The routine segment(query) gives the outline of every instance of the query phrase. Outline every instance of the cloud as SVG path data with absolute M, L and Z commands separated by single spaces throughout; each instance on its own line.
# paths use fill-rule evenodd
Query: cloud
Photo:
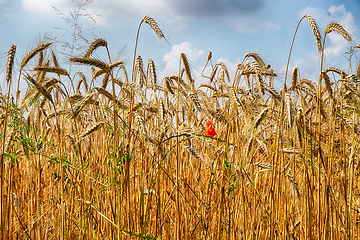
M 174 45 L 171 50 L 171 51 L 164 55 L 163 60 L 166 64 L 164 70 L 160 73 L 160 77 L 170 76 L 171 75 L 176 74 L 178 73 L 180 54 L 183 53 L 187 56 L 188 61 L 189 61 L 191 66 L 200 66 L 205 63 L 201 63 L 201 59 L 202 61 L 203 57 L 206 62 L 205 56 L 205 52 L 196 48 L 193 46 L 188 42 L 182 42 L 182 43 Z M 201 69 L 193 69 L 194 75 L 195 73 L 195 78 L 201 78 L 200 71 L 201 73 Z
M 29 11 L 40 12 L 44 12 L 53 11 L 52 5 L 60 9 L 67 9 L 65 10 L 71 9 L 73 3 L 69 1 L 65 0 L 22 0 L 22 5 L 25 9 Z M 69 4 L 70 2 L 71 4 L 71 5 Z
M 128 21 L 139 21 L 143 16 L 148 15 L 152 16 L 160 22 L 165 23 L 172 29 L 179 31 L 185 29 L 192 21 L 218 21 L 225 22 L 229 26 L 240 32 L 253 32 L 259 30 L 279 28 L 279 26 L 263 19 L 259 13 L 264 7 L 264 0 L 195 0 L 154 0 L 150 1 L 146 0 L 104 0 L 100 1 L 95 1 L 85 6 L 86 12 L 99 14 L 103 17 L 96 21 L 101 24 L 130 22 Z M 76 3 L 68 0 L 22 0 L 23 7 L 28 11 L 43 12 L 54 12 L 51 6 L 54 6 L 62 12 L 66 14 L 67 12 L 72 11 L 76 8 Z
M 246 15 L 254 13 L 263 8 L 264 4 L 264 0 L 254 0 L 250 1 L 246 0 L 193 0 L 181 0 L 183 1 L 175 0 L 167 0 L 168 4 L 179 14 L 185 16 L 196 18 L 209 19 L 226 16 L 233 15 L 244 14 Z
M 226 20 L 227 25 L 229 26 L 238 32 L 252 33 L 260 31 L 268 31 L 273 30 L 280 29 L 280 26 L 270 21 L 264 20 L 255 15 L 246 16 L 240 15 L 239 16 L 235 16 L 227 17 Z

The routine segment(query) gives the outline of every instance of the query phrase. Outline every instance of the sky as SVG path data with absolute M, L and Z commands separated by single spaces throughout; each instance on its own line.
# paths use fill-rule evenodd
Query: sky
M 330 22 L 336 21 L 352 34 L 354 41 L 351 45 L 335 32 L 327 35 L 324 67 L 331 66 L 347 71 L 349 62 L 345 53 L 350 47 L 359 43 L 360 9 L 360 0 L 339 1 L 335 0 L 300 1 L 296 0 L 134 0 L 92 0 L 81 13 L 93 18 L 81 17 L 77 20 L 82 28 L 82 32 L 90 42 L 99 37 L 106 39 L 112 57 L 126 59 L 126 67 L 130 73 L 137 28 L 142 18 L 147 15 L 155 19 L 170 41 L 161 45 L 149 26 L 143 24 L 140 31 L 137 53 L 143 58 L 144 65 L 150 58 L 155 62 L 158 79 L 177 73 L 180 53 L 185 53 L 189 60 L 197 83 L 208 82 L 200 74 L 206 62 L 209 51 L 211 51 L 213 65 L 221 61 L 226 65 L 232 79 L 237 66 L 248 52 L 256 52 L 277 74 L 275 81 L 280 87 L 283 81 L 289 49 L 296 26 L 301 17 L 306 14 L 313 17 L 323 31 Z M 0 0 L 0 28 L 2 35 L 0 39 L 0 73 L 5 70 L 7 52 L 12 44 L 17 45 L 16 61 L 17 71 L 23 57 L 45 36 L 56 40 L 54 50 L 61 59 L 61 67 L 68 69 L 69 63 L 68 58 L 71 54 L 65 43 L 71 45 L 73 40 L 71 34 L 74 29 L 72 23 L 66 21 L 77 8 L 77 0 Z M 300 24 L 290 61 L 290 71 L 295 65 L 299 68 L 301 77 L 316 81 L 319 73 L 319 57 L 314 36 L 306 20 Z M 359 58 L 359 53 L 355 53 L 352 64 L 355 71 Z M 0 74 L 0 85 L 4 85 L 4 74 Z M 87 45 L 79 40 L 78 43 L 86 49 Z M 80 56 L 85 50 L 72 53 Z

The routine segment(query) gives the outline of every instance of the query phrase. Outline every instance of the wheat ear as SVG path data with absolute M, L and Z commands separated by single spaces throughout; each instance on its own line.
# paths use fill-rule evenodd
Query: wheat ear
M 94 132 L 101 128 L 104 124 L 104 122 L 100 122 L 92 126 L 86 130 L 82 133 L 80 134 L 80 138 L 84 138 Z
M 289 89 L 289 90 L 293 90 L 291 91 L 295 90 L 295 89 L 297 82 L 298 78 L 298 74 L 299 70 L 297 66 L 293 68 L 292 74 L 292 78 L 291 85 Z
M 76 89 L 78 93 L 80 90 L 81 83 L 83 83 L 85 90 L 85 92 L 88 92 L 88 87 L 87 82 L 85 76 L 82 72 L 76 72 L 80 75 L 80 79 L 81 78 L 77 84 Z
M 152 59 L 149 59 L 148 62 L 148 74 L 151 81 L 151 85 L 152 89 L 155 89 L 156 83 L 156 78 L 155 65 Z
M 172 90 L 173 86 L 172 85 L 172 81 L 167 77 L 165 77 L 165 83 L 166 87 L 171 94 L 174 95 L 174 91 Z
M 261 68 L 265 70 L 266 68 L 267 70 L 268 66 L 266 66 L 264 62 L 258 54 L 254 52 L 251 52 L 247 53 L 244 57 L 244 59 L 247 58 L 251 57 L 258 63 Z
M 141 56 L 138 56 L 136 60 L 136 66 L 135 64 L 136 71 L 138 75 L 139 79 L 139 84 L 141 89 L 145 84 L 145 86 L 147 85 L 147 81 L 144 71 L 143 66 L 143 62 Z
M 41 44 L 27 54 L 26 55 L 22 60 L 20 64 L 20 69 L 22 69 L 36 54 L 41 51 L 49 47 L 52 43 L 50 41 L 49 43 Z
M 94 72 L 93 76 L 91 77 L 94 79 L 95 79 L 105 73 L 109 72 L 109 70 L 111 70 L 116 67 L 121 66 L 125 62 L 121 61 L 117 61 L 108 65 L 108 68 L 101 68 Z M 126 72 L 124 73 L 126 76 L 127 78 Z
M 316 41 L 318 51 L 321 51 L 322 49 L 321 39 L 321 35 L 319 31 L 318 25 L 314 19 L 310 16 L 306 15 L 306 17 L 312 31 Z
M 69 60 L 72 62 L 84 64 L 94 66 L 104 70 L 109 71 L 110 69 L 109 65 L 99 60 L 90 58 L 70 58 Z
M 96 39 L 96 40 L 92 42 L 87 50 L 84 55 L 83 58 L 89 58 L 92 53 L 99 47 L 101 46 L 106 47 L 107 45 L 107 41 L 104 39 Z
M 51 94 L 46 90 L 45 89 L 43 86 L 36 81 L 35 81 L 28 73 L 25 78 L 36 87 L 37 90 L 47 99 L 52 103 L 53 103 L 53 100 Z
M 271 108 L 266 108 L 262 110 L 258 115 L 254 121 L 253 125 L 253 129 L 256 129 L 261 123 L 261 122 L 265 119 L 266 115 L 270 109 Z
M 201 159 L 201 157 L 197 154 L 195 150 L 189 146 L 184 146 L 185 149 L 192 155 L 196 158 L 199 159 Z
M 61 75 L 63 75 L 67 76 L 68 74 L 67 70 L 62 68 L 55 67 L 39 66 L 34 68 L 34 71 L 40 71 L 54 73 Z
M 352 41 L 352 37 L 351 36 L 339 23 L 334 22 L 327 25 L 325 30 L 325 34 L 327 34 L 333 31 L 335 31 L 339 33 L 344 39 L 350 42 Z
M 55 68 L 59 68 L 59 65 L 55 54 L 52 50 L 51 52 L 53 61 Z
M 193 85 L 194 81 L 192 78 L 190 70 L 190 66 L 187 58 L 185 54 L 183 53 L 181 53 L 180 56 L 184 65 L 185 72 L 189 80 Z
M 8 85 L 10 81 L 12 76 L 12 70 L 14 62 L 14 60 L 16 49 L 16 45 L 12 45 L 9 50 L 8 52 L 8 56 L 6 68 L 6 81 Z
M 86 105 L 89 103 L 94 95 L 94 93 L 91 93 L 86 96 L 78 103 L 73 107 L 73 110 L 71 118 L 75 119 Z
M 195 91 L 193 89 L 190 93 L 189 91 L 189 94 L 188 94 L 191 100 L 192 100 L 196 107 L 199 112 L 203 111 L 202 110 L 202 108 L 198 97 Z
M 142 20 L 142 22 L 144 22 L 150 26 L 154 32 L 162 46 L 164 46 L 162 40 L 165 39 L 168 43 L 168 38 L 166 37 L 164 33 L 158 25 L 156 21 L 152 18 L 148 16 L 145 16 Z

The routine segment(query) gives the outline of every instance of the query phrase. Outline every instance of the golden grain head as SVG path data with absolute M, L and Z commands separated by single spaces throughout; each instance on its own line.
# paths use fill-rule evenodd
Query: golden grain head
M 27 54 L 25 56 L 22 60 L 20 64 L 20 69 L 24 68 L 27 63 L 38 53 L 44 50 L 49 47 L 49 46 L 53 44 L 50 42 L 42 44 L 39 45 Z
M 161 44 L 163 45 L 163 41 L 162 40 L 168 41 L 168 39 L 165 35 L 163 31 L 161 29 L 156 21 L 152 18 L 148 16 L 145 16 L 142 20 L 142 22 L 144 22 L 150 26 L 154 32 L 158 39 Z
M 350 42 L 352 41 L 352 37 L 349 32 L 345 30 L 346 29 L 339 24 L 339 23 L 334 22 L 327 25 L 325 30 L 325 34 L 327 34 L 334 31 L 341 35 L 345 40 Z
M 89 47 L 85 53 L 83 57 L 84 58 L 89 58 L 92 53 L 98 48 L 102 46 L 105 47 L 107 47 L 107 41 L 104 39 L 100 39 L 102 38 L 98 39 L 97 39 L 91 43 Z
M 321 36 L 317 22 L 310 16 L 308 15 L 306 15 L 307 20 L 309 24 L 315 38 L 317 46 L 317 48 L 319 52 L 322 51 L 322 47 Z
M 11 80 L 13 67 L 15 55 L 16 50 L 16 46 L 14 45 L 12 45 L 9 50 L 8 52 L 8 56 L 6 68 L 6 81 L 8 85 Z

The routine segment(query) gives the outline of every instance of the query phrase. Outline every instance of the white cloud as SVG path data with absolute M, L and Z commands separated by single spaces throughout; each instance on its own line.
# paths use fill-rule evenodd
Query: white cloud
M 227 17 L 225 21 L 228 25 L 234 29 L 239 32 L 251 33 L 261 31 L 268 31 L 273 30 L 280 29 L 280 26 L 270 21 L 264 20 L 259 17 L 259 16 L 252 15 L 246 16 L 247 15 L 240 16 L 242 15 L 238 16 L 233 16 Z
M 258 12 L 264 7 L 264 0 L 258 0 L 249 1 L 243 0 L 225 0 L 221 1 L 213 0 L 199 0 L 195 1 L 189 0 L 183 0 L 187 2 L 175 0 L 104 0 L 92 2 L 84 7 L 88 13 L 97 13 L 103 17 L 96 21 L 101 24 L 114 23 L 121 23 L 125 21 L 139 21 L 144 15 L 149 15 L 161 22 L 178 31 L 182 30 L 188 26 L 191 21 L 219 21 L 224 22 L 237 31 L 242 32 L 251 32 L 275 29 L 279 28 L 279 26 L 267 20 L 263 20 L 261 16 Z M 77 5 L 73 1 L 65 0 L 22 0 L 23 7 L 28 11 L 41 12 L 54 12 L 52 5 L 65 14 L 76 9 Z
M 304 15 L 308 15 L 312 17 L 317 23 L 323 23 L 327 21 L 328 19 L 327 13 L 326 10 L 312 7 L 306 7 L 298 12 L 299 17 L 303 17 Z
M 192 67 L 195 65 L 196 66 L 200 66 L 206 62 L 202 63 L 201 60 L 206 60 L 205 56 L 205 52 L 194 47 L 188 42 L 182 42 L 182 43 L 174 45 L 169 53 L 168 53 L 163 57 L 163 61 L 167 63 L 166 64 L 164 70 L 160 73 L 160 77 L 163 78 L 163 77 L 172 75 L 178 73 L 180 57 L 180 54 L 183 53 L 186 55 L 189 62 Z M 192 73 L 194 73 L 194 78 L 202 78 L 200 74 L 201 70 L 202 69 L 195 69 L 197 68 L 193 69 Z
M 69 3 L 74 4 L 70 1 L 64 0 L 22 0 L 22 4 L 25 9 L 29 11 L 40 12 L 42 12 L 53 11 L 52 5 L 60 9 L 70 9 L 71 5 Z

